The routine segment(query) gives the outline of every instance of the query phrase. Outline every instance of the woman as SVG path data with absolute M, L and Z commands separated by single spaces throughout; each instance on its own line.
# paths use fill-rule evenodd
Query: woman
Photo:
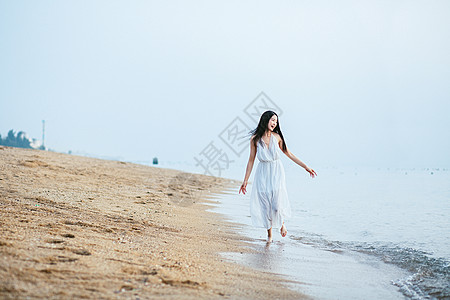
M 246 170 L 245 178 L 240 188 L 239 192 L 247 193 L 246 186 L 251 173 L 256 155 L 258 156 L 259 163 L 256 170 L 252 191 L 250 197 L 250 209 L 253 225 L 260 227 L 265 227 L 268 232 L 268 242 L 272 242 L 272 227 L 280 228 L 280 232 L 283 238 L 287 235 L 287 230 L 284 224 L 284 219 L 290 217 L 291 211 L 286 188 L 284 168 L 280 159 L 279 148 L 292 160 L 307 171 L 313 179 L 317 175 L 315 171 L 311 169 L 288 150 L 278 122 L 278 115 L 272 111 L 267 111 L 262 114 L 257 128 L 251 131 L 250 151 L 250 155 Z

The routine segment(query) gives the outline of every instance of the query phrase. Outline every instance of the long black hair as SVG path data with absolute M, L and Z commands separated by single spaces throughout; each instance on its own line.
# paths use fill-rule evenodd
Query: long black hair
M 268 110 L 270 111 L 266 111 L 261 115 L 260 120 L 257 127 L 249 132 L 252 136 L 252 141 L 255 147 L 256 147 L 257 143 L 261 138 L 267 129 L 268 128 L 268 124 L 273 115 L 277 115 L 277 124 L 273 131 L 274 132 L 278 133 L 283 141 L 282 149 L 284 153 L 287 149 L 286 144 L 282 133 L 280 128 L 280 124 L 278 115 L 273 111 Z

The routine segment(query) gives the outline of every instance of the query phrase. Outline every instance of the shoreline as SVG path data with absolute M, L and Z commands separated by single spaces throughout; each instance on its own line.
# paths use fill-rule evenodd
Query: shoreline
M 218 213 L 208 211 L 214 201 L 207 199 L 235 185 L 232 180 L 162 168 L 44 151 L 5 147 L 0 147 L 0 233 L 0 297 L 5 299 L 28 298 L 94 298 L 98 299 L 149 298 L 172 298 L 197 299 L 226 298 L 241 299 L 264 298 L 308 298 L 284 286 L 282 277 L 228 261 L 219 254 L 225 252 L 248 253 L 252 251 L 243 236 L 239 235 L 234 224 Z

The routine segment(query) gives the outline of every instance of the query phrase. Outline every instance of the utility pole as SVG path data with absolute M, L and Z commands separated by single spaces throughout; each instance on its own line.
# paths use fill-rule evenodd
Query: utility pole
M 45 120 L 42 120 L 42 146 L 45 151 Z

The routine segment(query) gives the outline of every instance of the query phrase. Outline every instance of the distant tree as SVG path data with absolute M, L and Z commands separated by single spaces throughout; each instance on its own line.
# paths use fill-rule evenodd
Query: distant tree
M 10 146 L 15 147 L 16 145 L 16 139 L 14 131 L 12 129 L 8 132 L 6 140 L 7 146 Z
M 27 137 L 25 132 L 21 131 L 17 134 L 16 140 L 17 146 L 17 147 L 24 148 L 32 148 L 31 146 L 31 142 L 29 138 Z
M 1 135 L 0 138 L 0 145 L 8 146 L 13 147 L 28 148 L 32 148 L 30 139 L 27 137 L 25 132 L 21 131 L 16 136 L 15 132 L 11 129 L 5 138 L 1 138 Z

